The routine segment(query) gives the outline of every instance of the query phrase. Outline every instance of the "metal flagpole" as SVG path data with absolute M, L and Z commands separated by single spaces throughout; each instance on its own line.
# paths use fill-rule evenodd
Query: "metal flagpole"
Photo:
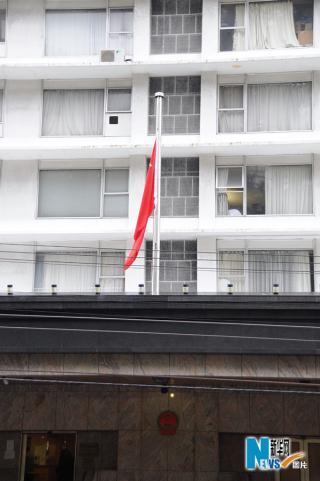
M 152 295 L 159 295 L 160 271 L 160 205 L 161 183 L 161 141 L 162 119 L 162 104 L 164 96 L 162 92 L 155 93 L 156 105 L 156 162 L 155 169 L 154 192 L 155 205 L 153 219 L 153 241 L 152 264 Z

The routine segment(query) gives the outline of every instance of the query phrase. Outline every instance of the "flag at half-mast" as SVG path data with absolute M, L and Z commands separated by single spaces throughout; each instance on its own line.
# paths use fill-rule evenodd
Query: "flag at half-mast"
M 137 257 L 139 253 L 144 237 L 149 217 L 150 217 L 153 211 L 155 206 L 154 193 L 155 173 L 156 153 L 156 143 L 155 141 L 153 148 L 148 170 L 142 199 L 140 209 L 134 234 L 134 243 L 132 248 L 128 256 L 125 261 L 124 268 L 126 270 L 133 264 Z

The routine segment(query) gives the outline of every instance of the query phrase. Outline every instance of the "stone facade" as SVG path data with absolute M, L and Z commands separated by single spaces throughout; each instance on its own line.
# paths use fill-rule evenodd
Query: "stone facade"
M 160 243 L 160 292 L 165 293 L 174 292 L 182 294 L 182 288 L 184 283 L 188 283 L 190 292 L 196 292 L 197 288 L 197 241 L 189 240 L 167 240 Z M 152 249 L 152 241 L 146 241 L 146 286 L 148 293 L 151 289 L 151 271 Z
M 158 77 L 150 78 L 149 89 L 149 133 L 154 135 L 155 129 L 155 103 L 154 94 L 159 91 L 163 92 L 165 96 L 163 102 L 163 122 L 162 126 L 163 134 L 171 135 L 174 134 L 200 134 L 200 106 L 201 80 L 200 76 L 180 76 L 178 77 Z
M 152 0 L 151 5 L 151 54 L 184 53 L 194 53 L 201 52 L 202 26 L 202 0 Z
M 161 167 L 161 216 L 166 217 L 198 217 L 199 211 L 199 158 L 163 158 Z
M 234 479 L 226 473 L 219 473 L 219 439 L 223 433 L 265 433 L 312 437 L 320 435 L 320 401 L 318 396 L 249 393 L 211 392 L 192 390 L 176 390 L 174 399 L 170 399 L 168 394 L 162 394 L 159 389 L 133 389 L 81 386 L 11 386 L 0 387 L 0 480 L 16 481 L 20 463 L 20 453 L 21 433 L 32 431 L 72 431 L 77 433 L 78 442 L 92 442 L 109 447 L 104 459 L 96 462 L 95 469 L 99 471 L 98 481 L 212 481 Z M 176 436 L 160 436 L 157 421 L 159 414 L 168 409 L 174 411 L 180 420 Z M 15 441 L 15 460 L 4 460 L 2 452 L 10 439 Z M 80 479 L 80 461 L 78 455 L 76 480 Z

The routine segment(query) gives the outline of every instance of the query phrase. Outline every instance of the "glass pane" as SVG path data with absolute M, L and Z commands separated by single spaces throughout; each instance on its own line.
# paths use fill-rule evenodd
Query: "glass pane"
M 131 111 L 131 89 L 108 89 L 108 95 L 107 110 L 112 112 Z
M 100 53 L 101 49 L 105 48 L 106 42 L 106 14 L 105 10 L 81 10 L 50 10 L 46 11 L 46 55 L 51 56 L 66 56 L 89 55 L 96 55 Z
M 123 49 L 125 55 L 132 55 L 133 53 L 133 38 L 132 34 L 122 33 L 115 33 L 109 35 L 109 48 L 113 50 L 116 50 Z
M 106 195 L 104 198 L 104 217 L 128 217 L 128 193 L 123 195 Z
M 0 10 L 0 42 L 5 42 L 5 35 L 6 17 L 6 11 L 4 10 Z
M 245 50 L 245 29 L 226 29 L 220 31 L 220 51 L 240 51 Z
M 124 276 L 124 266 L 125 256 L 124 252 L 120 251 L 114 252 L 113 250 L 108 252 L 102 252 L 101 257 L 101 277 L 118 276 Z
M 243 215 L 243 192 L 238 192 L 230 190 L 232 191 L 218 192 L 217 200 L 218 215 L 222 215 L 235 216 Z
M 106 170 L 105 175 L 105 192 L 109 193 L 122 192 L 128 192 L 128 185 L 129 169 L 109 169 L 111 170 Z
M 222 168 L 218 168 L 218 184 L 217 182 L 218 187 L 242 187 L 243 183 L 242 176 L 242 167 L 226 167 L 224 168 L 220 167 Z
M 243 86 L 239 85 L 234 86 L 220 86 L 219 93 L 219 106 L 221 109 L 228 108 L 243 108 Z
M 247 169 L 247 215 L 265 215 L 265 168 L 256 166 L 248 166 Z
M 309 0 L 303 1 L 295 1 L 293 6 L 294 14 L 295 29 L 298 40 L 300 44 L 304 46 L 312 46 L 313 42 L 313 0 Z
M 244 16 L 245 8 L 243 4 L 231 5 L 233 4 L 226 4 L 221 6 L 221 27 L 227 27 L 244 26 Z
M 101 278 L 100 281 L 101 290 L 104 292 L 116 293 L 119 292 L 124 292 L 125 286 L 125 282 L 124 278 Z
M 101 177 L 101 170 L 53 170 L 51 171 L 40 171 L 39 176 L 39 202 L 38 213 L 39 217 L 98 217 L 100 213 Z
M 308 449 L 309 457 L 308 461 L 309 473 L 309 481 L 318 481 L 319 479 L 320 467 L 320 443 L 316 443 L 310 442 L 312 443 L 308 443 Z
M 244 111 L 220 111 L 219 116 L 218 129 L 219 133 L 239 133 L 244 131 Z
M 133 33 L 133 9 L 110 9 L 110 33 L 117 33 L 126 32 Z

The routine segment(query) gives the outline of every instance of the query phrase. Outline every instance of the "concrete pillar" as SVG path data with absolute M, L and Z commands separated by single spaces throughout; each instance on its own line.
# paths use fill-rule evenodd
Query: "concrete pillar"
M 318 238 L 314 240 L 314 288 L 315 292 L 319 293 L 320 291 L 320 238 Z
M 206 236 L 204 237 L 199 237 L 197 244 L 198 248 L 197 265 L 198 270 L 197 277 L 198 277 L 197 284 L 197 289 L 198 293 L 213 293 L 217 292 L 217 265 L 216 244 L 216 240 L 214 236 Z
M 313 212 L 316 217 L 320 217 L 320 155 L 318 154 L 314 154 L 313 171 Z
M 7 57 L 41 57 L 44 55 L 45 43 L 45 20 L 44 16 L 45 8 L 45 4 L 44 0 L 9 0 L 7 8 Z
M 150 50 L 150 30 L 151 8 L 151 0 L 135 0 L 134 15 L 134 61 L 141 61 L 145 60 L 149 56 Z
M 314 72 L 313 73 L 313 88 L 312 109 L 312 116 L 313 130 L 320 130 L 320 72 L 316 71 Z
M 320 48 L 320 3 L 318 0 L 314 0 L 314 16 L 313 35 L 313 43 L 314 47 Z
M 199 159 L 199 229 L 214 229 L 215 209 L 215 160 L 213 155 L 207 154 L 209 155 L 201 155 Z
M 203 59 L 209 59 L 213 57 L 218 51 L 218 36 L 219 14 L 219 4 L 218 0 L 203 0 L 203 11 L 202 34 L 202 55 Z
M 132 79 L 132 143 L 145 143 L 145 138 L 148 132 L 148 109 L 149 101 L 148 103 L 149 93 L 149 77 L 146 75 L 134 75 Z
M 217 128 L 216 122 L 217 116 L 217 74 L 214 72 L 204 72 L 201 77 L 201 111 L 200 130 L 201 142 L 212 142 L 213 136 L 217 135 L 216 134 Z
M 5 87 L 5 110 L 4 137 L 34 137 L 38 138 L 41 134 L 42 112 L 42 85 L 40 80 L 7 80 Z

